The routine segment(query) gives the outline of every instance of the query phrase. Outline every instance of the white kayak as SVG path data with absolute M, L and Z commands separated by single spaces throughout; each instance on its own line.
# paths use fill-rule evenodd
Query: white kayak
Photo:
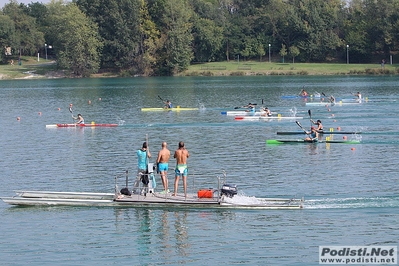
M 303 119 L 303 117 L 291 116 L 253 116 L 237 116 L 236 115 L 235 120 L 246 121 L 259 121 L 265 120 L 263 121 L 272 120 L 292 120 Z

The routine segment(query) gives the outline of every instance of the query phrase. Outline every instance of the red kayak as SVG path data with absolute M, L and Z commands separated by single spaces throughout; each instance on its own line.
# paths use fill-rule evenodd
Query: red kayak
M 72 123 L 74 124 L 60 124 L 46 125 L 46 128 L 59 127 L 116 127 L 119 125 L 117 124 L 94 124 L 96 123 L 88 124 L 76 124 Z

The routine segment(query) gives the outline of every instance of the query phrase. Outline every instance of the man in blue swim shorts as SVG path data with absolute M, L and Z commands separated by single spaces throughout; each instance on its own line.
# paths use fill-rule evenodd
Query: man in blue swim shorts
M 188 173 L 187 162 L 187 158 L 189 157 L 189 153 L 186 149 L 184 143 L 185 142 L 180 141 L 179 144 L 179 148 L 175 151 L 174 156 L 175 159 L 176 157 L 176 163 L 175 178 L 174 191 L 173 196 L 177 196 L 178 184 L 180 176 L 182 176 L 183 180 L 183 184 L 185 197 L 187 197 L 187 177 Z
M 168 172 L 168 162 L 170 158 L 170 152 L 167 148 L 167 144 L 166 142 L 162 142 L 162 149 L 158 152 L 158 156 L 156 161 L 157 165 L 157 173 L 158 171 L 161 175 L 162 182 L 164 187 L 164 191 L 160 193 L 167 193 L 169 192 L 168 187 L 167 170 Z

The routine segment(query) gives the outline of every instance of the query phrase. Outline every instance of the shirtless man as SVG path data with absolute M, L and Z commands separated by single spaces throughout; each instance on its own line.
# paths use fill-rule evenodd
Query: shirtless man
M 187 165 L 187 158 L 189 157 L 189 153 L 186 149 L 184 143 L 185 142 L 180 141 L 179 144 L 179 148 L 175 151 L 174 156 L 176 159 L 175 180 L 173 197 L 177 195 L 178 185 L 178 184 L 180 176 L 181 174 L 183 179 L 183 184 L 185 197 L 187 197 L 187 176 L 188 172 Z
M 158 171 L 161 175 L 162 182 L 164 187 L 164 191 L 160 193 L 167 193 L 169 192 L 168 187 L 167 170 L 168 172 L 168 162 L 170 158 L 170 152 L 167 148 L 167 144 L 166 142 L 162 142 L 162 149 L 158 152 L 158 156 L 156 162 Z

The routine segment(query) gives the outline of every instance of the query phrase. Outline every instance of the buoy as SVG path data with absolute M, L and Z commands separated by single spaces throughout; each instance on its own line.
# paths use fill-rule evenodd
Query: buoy
M 333 114 L 330 116 L 334 117 L 336 115 Z
M 336 122 L 336 120 L 333 120 L 333 122 Z
M 41 116 L 42 114 L 42 112 L 38 112 L 38 115 Z
M 350 149 L 353 151 L 356 149 L 353 147 Z
M 101 101 L 103 99 L 101 97 L 97 100 Z
M 62 108 L 58 108 L 58 111 L 62 110 L 60 109 Z
M 346 140 L 347 140 L 347 136 L 343 136 L 343 139 Z
M 329 107 L 328 110 L 329 113 L 331 111 Z
M 326 104 L 325 107 L 328 107 L 328 104 Z
M 91 104 L 91 100 L 88 100 L 88 104 L 90 105 Z
M 20 121 L 20 117 L 17 117 L 17 121 Z
M 342 129 L 340 127 L 336 127 L 338 128 L 336 129 L 340 131 Z

